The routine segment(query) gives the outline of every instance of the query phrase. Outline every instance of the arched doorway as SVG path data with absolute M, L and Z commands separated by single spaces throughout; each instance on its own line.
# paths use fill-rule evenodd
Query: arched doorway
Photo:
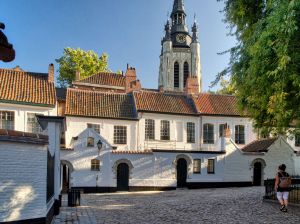
M 261 162 L 256 162 L 254 163 L 253 174 L 253 185 L 256 186 L 261 186 L 262 180 L 262 166 Z
M 181 158 L 177 160 L 177 168 L 176 166 L 177 172 L 177 186 L 178 188 L 182 188 L 187 186 L 187 181 L 186 183 L 187 177 L 187 161 L 185 159 Z
M 117 167 L 117 191 L 128 191 L 129 189 L 129 166 L 125 163 L 120 163 Z
M 71 184 L 70 179 L 71 181 L 71 173 L 72 173 L 74 169 L 73 170 L 73 166 L 69 161 L 63 160 L 61 162 L 61 175 L 62 179 L 61 181 L 62 189 L 62 193 L 67 193 L 70 188 Z

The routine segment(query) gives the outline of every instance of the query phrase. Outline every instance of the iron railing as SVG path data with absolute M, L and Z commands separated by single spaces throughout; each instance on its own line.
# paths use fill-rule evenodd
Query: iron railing
M 299 176 L 297 177 L 292 177 L 292 184 L 290 188 L 289 201 L 289 203 L 300 204 L 300 180 Z M 268 179 L 264 181 L 265 190 L 265 194 L 264 199 L 266 199 L 277 200 L 275 188 L 274 190 L 275 180 L 276 179 Z

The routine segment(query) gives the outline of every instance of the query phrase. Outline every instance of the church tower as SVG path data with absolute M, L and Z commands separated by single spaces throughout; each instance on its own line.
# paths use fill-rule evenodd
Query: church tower
M 192 29 L 192 33 L 191 35 L 186 24 L 186 15 L 184 7 L 184 0 L 174 0 L 173 9 L 170 17 L 170 21 L 168 20 L 165 26 L 165 35 L 162 41 L 162 49 L 160 57 L 159 88 L 162 88 L 167 91 L 184 91 L 185 89 L 188 78 L 197 79 L 199 86 L 199 90 L 201 93 L 201 79 L 202 77 L 201 72 L 200 49 L 200 44 L 198 38 L 198 28 L 195 20 Z

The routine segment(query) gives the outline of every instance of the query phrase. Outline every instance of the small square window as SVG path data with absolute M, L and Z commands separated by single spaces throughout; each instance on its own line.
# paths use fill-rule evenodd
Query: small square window
M 208 159 L 207 173 L 210 174 L 214 174 L 215 172 L 215 159 Z
M 94 147 L 94 138 L 92 137 L 88 137 L 87 142 L 87 147 Z
M 92 159 L 91 162 L 91 170 L 94 171 L 100 171 L 100 161 L 96 159 Z
M 199 159 L 194 159 L 193 164 L 193 173 L 200 174 L 201 172 L 201 160 Z

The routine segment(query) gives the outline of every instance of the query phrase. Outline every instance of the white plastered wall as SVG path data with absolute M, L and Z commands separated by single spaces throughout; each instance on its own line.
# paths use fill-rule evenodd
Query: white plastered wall
M 0 222 L 4 222 L 13 221 L 46 217 L 47 212 L 46 193 L 47 184 L 46 180 L 47 174 L 47 145 L 38 145 L 19 143 L 0 142 L 0 218 Z M 53 205 L 53 200 L 52 203 L 49 207 Z
M 14 112 L 15 120 L 14 124 L 15 130 L 25 132 L 27 132 L 27 115 L 28 113 L 32 113 L 41 114 L 49 116 L 57 116 L 57 107 L 51 108 L 52 107 L 48 107 L 32 106 L 28 105 L 14 104 L 0 103 L 0 110 L 7 111 L 12 111 Z

